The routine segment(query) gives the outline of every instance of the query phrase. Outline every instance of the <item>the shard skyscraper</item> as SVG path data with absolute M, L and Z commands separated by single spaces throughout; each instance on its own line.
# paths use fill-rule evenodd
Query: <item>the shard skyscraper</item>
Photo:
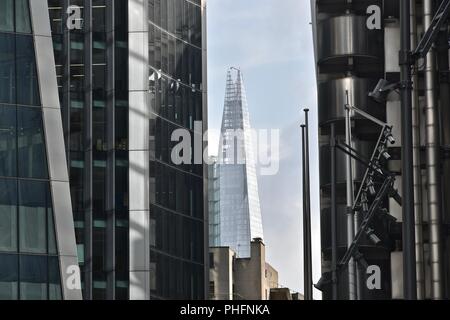
M 250 247 L 252 239 L 257 238 L 263 239 L 263 232 L 254 156 L 248 108 L 241 70 L 230 68 L 228 72 L 220 142 L 218 168 L 220 196 L 220 245 L 232 248 L 240 258 L 250 257 Z

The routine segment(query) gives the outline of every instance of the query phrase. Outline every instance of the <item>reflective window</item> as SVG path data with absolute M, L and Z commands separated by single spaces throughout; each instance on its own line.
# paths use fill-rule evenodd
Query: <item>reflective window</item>
M 0 98 L 0 102 L 14 104 L 16 99 L 16 82 L 15 55 L 15 35 L 9 34 L 0 33 Z M 4 19 L 0 19 L 1 22 Z
M 17 176 L 17 142 L 16 111 L 16 107 L 6 106 L 0 105 L 0 176 L 9 177 L 13 177 Z
M 48 260 L 48 273 L 49 277 L 48 282 L 49 287 L 48 290 L 48 299 L 51 300 L 62 300 L 61 285 L 60 273 L 59 266 L 59 262 L 57 257 L 49 257 Z
M 17 252 L 17 182 L 14 180 L 9 180 L 1 179 L 0 182 L 0 251 L 13 252 Z
M 48 173 L 43 129 L 42 112 L 39 108 L 34 108 L 18 107 L 18 166 L 19 176 L 29 178 L 48 178 Z
M 39 90 L 37 82 L 37 78 L 33 37 L 26 35 L 20 35 L 0 33 L 0 64 L 0 102 L 12 104 L 16 104 L 32 105 L 36 106 L 40 105 Z
M 47 253 L 47 240 L 48 242 L 47 230 L 48 222 L 47 217 L 51 212 L 51 202 L 48 182 L 31 181 L 27 181 L 19 181 L 19 228 L 20 236 L 19 240 L 20 244 L 20 251 L 28 253 L 39 253 L 43 254 Z
M 17 104 L 32 105 L 36 106 L 40 104 L 39 91 L 37 78 L 36 65 L 34 51 L 34 42 L 32 36 L 16 35 L 16 58 L 17 96 Z
M 1 254 L 0 257 L 1 262 L 0 265 L 0 300 L 16 300 L 18 297 L 18 279 L 19 281 L 18 272 L 18 260 L 17 255 L 9 255 Z
M 0 2 L 0 31 L 13 32 L 14 30 L 14 1 L 12 0 L 3 0 L 1 1 Z
M 2 0 L 0 3 L 0 32 L 3 31 L 8 32 L 31 33 L 31 24 L 29 12 L 29 7 L 28 0 Z
M 47 272 L 48 274 L 47 265 L 47 257 L 43 256 L 28 256 L 24 255 L 20 257 L 20 300 L 43 300 L 47 299 Z
M 23 33 L 31 33 L 31 24 L 30 17 L 28 0 L 15 0 L 16 10 L 15 9 L 16 17 L 16 32 Z

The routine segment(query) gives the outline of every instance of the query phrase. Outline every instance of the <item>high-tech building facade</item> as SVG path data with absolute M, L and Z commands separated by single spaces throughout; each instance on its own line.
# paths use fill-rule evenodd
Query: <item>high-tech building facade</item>
M 258 238 L 263 239 L 263 231 L 257 180 L 249 115 L 242 74 L 240 70 L 232 68 L 228 71 L 224 107 L 218 158 L 217 171 L 219 202 L 219 240 L 220 246 L 230 247 L 241 258 L 250 257 L 252 240 Z
M 69 181 L 64 150 L 63 132 L 50 33 L 50 26 L 45 1 L 7 0 L 0 2 L 0 266 L 0 300 L 44 300 L 81 299 L 81 291 L 78 286 L 79 280 L 78 264 L 69 187 Z
M 80 269 L 83 299 L 201 299 L 205 297 L 208 272 L 205 263 L 208 254 L 207 169 L 202 163 L 177 165 L 172 162 L 171 152 L 177 142 L 171 140 L 174 130 L 186 129 L 194 136 L 202 136 L 207 127 L 206 88 L 206 3 L 199 0 L 122 0 L 30 0 L 31 13 L 26 16 L 27 1 L 1 1 L 2 50 L 9 50 L 1 57 L 2 103 L 9 122 L 4 124 L 4 155 L 5 185 L 1 189 L 11 225 L 10 235 L 5 237 L 5 252 L 18 252 L 13 258 L 29 263 L 25 239 L 33 246 L 48 244 L 48 248 L 30 248 L 32 253 L 45 255 L 47 268 L 58 268 L 54 261 L 60 256 L 61 266 L 65 271 L 69 260 Z M 26 272 L 21 279 L 21 263 L 17 263 L 18 295 L 26 297 Z M 56 295 L 58 281 L 67 275 L 52 274 L 47 295 Z M 20 219 L 22 207 L 37 213 L 29 223 Z M 36 225 L 43 218 L 45 232 L 26 231 L 27 223 Z M 81 290 L 72 296 L 60 287 L 62 298 L 81 298 Z M 55 225 L 58 252 L 54 248 L 52 218 Z M 6 271 L 0 269 L 0 284 Z M 12 233 L 12 226 L 17 226 L 16 233 Z M 41 198 L 26 199 L 25 195 Z M 20 71 L 26 78 L 18 78 Z M 23 280 L 24 290 L 19 289 Z
M 401 189 L 401 124 L 400 97 L 395 91 L 389 95 L 386 103 L 376 103 L 367 95 L 374 90 L 379 79 L 385 79 L 392 84 L 400 81 L 399 55 L 400 49 L 399 1 L 311 1 L 317 70 L 320 155 L 322 271 L 325 276 L 333 271 L 331 250 L 332 178 L 332 134 L 334 130 L 337 140 L 345 141 L 345 117 L 346 91 L 349 96 L 349 104 L 365 111 L 392 126 L 396 143 L 389 148 L 390 159 L 383 164 L 396 175 L 396 188 Z M 415 66 L 412 113 L 413 113 L 415 202 L 416 244 L 416 256 L 417 294 L 419 299 L 431 298 L 436 299 L 448 298 L 450 293 L 449 244 L 448 163 L 449 127 L 449 27 L 446 23 L 440 33 L 436 44 L 426 60 Z M 381 267 L 381 288 L 370 288 L 366 285 L 367 271 L 361 267 L 357 299 L 403 299 L 402 238 L 401 234 L 402 208 L 392 199 L 386 199 L 382 206 L 389 212 L 378 214 L 373 230 L 382 242 L 376 245 L 364 238 L 360 251 L 369 264 Z M 335 164 L 338 257 L 342 257 L 347 247 L 346 176 L 345 154 L 337 150 Z M 372 153 L 381 128 L 358 115 L 352 113 L 352 146 L 368 160 Z M 421 0 L 411 0 L 411 45 L 415 48 L 441 1 Z M 347 299 L 349 295 L 348 271 L 339 272 L 338 283 L 338 299 Z M 353 166 L 354 187 L 357 191 L 366 169 L 355 162 Z M 332 299 L 332 284 L 329 280 L 323 291 L 325 299 Z M 376 27 L 376 18 L 380 20 L 381 28 Z

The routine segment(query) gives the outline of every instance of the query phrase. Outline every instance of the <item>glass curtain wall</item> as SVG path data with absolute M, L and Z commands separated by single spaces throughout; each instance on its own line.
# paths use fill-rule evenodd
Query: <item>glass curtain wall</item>
M 82 273 L 83 298 L 88 299 L 128 299 L 128 152 L 128 110 L 127 1 L 97 0 L 48 0 L 54 47 L 66 145 L 79 260 Z M 68 30 L 66 23 L 68 16 L 79 19 L 81 28 Z
M 175 143 L 170 140 L 174 130 L 187 128 L 194 140 L 194 125 L 196 121 L 202 121 L 202 35 L 201 31 L 202 23 L 200 0 L 191 1 L 183 0 L 149 0 L 149 47 L 151 116 L 150 123 L 150 214 L 151 271 L 150 280 L 151 298 L 156 299 L 204 299 L 204 214 L 205 210 L 203 200 L 203 165 L 176 165 L 171 162 L 171 153 Z
M 35 53 L 28 0 L 2 0 L 0 4 L 0 300 L 33 300 L 62 299 L 59 265 L 55 236 L 55 231 L 46 153 L 39 88 L 37 77 Z

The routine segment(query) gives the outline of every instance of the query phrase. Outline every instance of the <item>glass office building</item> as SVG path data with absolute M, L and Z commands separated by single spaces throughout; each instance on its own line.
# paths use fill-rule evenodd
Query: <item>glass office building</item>
M 41 1 L 15 0 L 0 1 L 0 300 L 44 300 L 77 299 L 81 298 L 81 292 L 76 287 L 77 279 L 73 278 L 74 282 L 68 279 L 74 269 L 78 267 L 67 171 L 65 164 L 63 134 L 56 85 L 55 67 L 52 56 L 49 25 L 48 21 L 36 21 L 36 17 L 44 13 Z M 65 285 L 67 280 L 76 286 Z M 75 277 L 79 274 L 75 271 Z
M 0 178 L 2 206 L 0 249 L 8 257 L 0 259 L 0 296 L 11 291 L 11 298 L 25 297 L 30 262 L 39 263 L 50 270 L 57 269 L 59 252 L 55 249 L 53 223 L 58 228 L 57 205 L 63 206 L 70 221 L 71 251 L 63 255 L 73 257 L 80 268 L 83 299 L 204 299 L 207 270 L 204 265 L 208 244 L 208 227 L 206 211 L 206 165 L 173 165 L 170 156 L 175 143 L 171 141 L 172 132 L 181 127 L 201 136 L 206 131 L 205 40 L 205 1 L 173 0 L 120 0 L 30 0 L 31 12 L 26 11 L 28 1 L 1 1 L 0 20 L 0 66 L 2 117 Z M 47 289 L 45 297 L 76 298 L 65 293 L 66 288 L 60 286 L 58 273 L 48 271 L 44 282 Z M 47 105 L 43 98 L 50 93 L 50 108 L 61 107 L 51 126 L 58 126 L 46 136 L 46 120 L 40 115 Z M 52 192 L 68 191 L 65 196 L 52 204 Z M 65 172 L 66 177 L 52 176 L 52 160 L 57 169 Z M 66 183 L 66 187 L 53 191 L 52 179 Z M 26 230 L 27 224 L 42 225 L 45 231 Z M 58 159 L 53 160 L 46 145 L 50 149 L 59 147 Z M 32 221 L 26 221 L 23 211 L 37 212 Z M 38 262 L 28 259 L 27 253 L 44 256 Z M 15 265 L 17 276 L 13 282 L 8 269 Z M 36 32 L 34 52 L 32 31 Z M 39 79 L 46 80 L 39 88 Z M 67 234 L 60 233 L 63 241 Z M 41 28 L 38 33 L 33 26 Z
M 49 1 L 55 55 L 57 59 L 58 80 L 67 150 L 78 250 L 83 278 L 83 291 L 85 299 L 161 299 L 174 298 L 194 299 L 203 297 L 205 272 L 204 261 L 205 234 L 203 165 L 193 166 L 176 166 L 171 163 L 170 153 L 174 145 L 171 141 L 171 133 L 180 127 L 193 131 L 195 121 L 202 121 L 205 113 L 203 82 L 203 13 L 205 9 L 199 1 L 174 0 L 170 1 Z M 64 17 L 67 12 L 74 13 L 72 5 L 80 7 L 81 29 L 67 30 Z M 207 130 L 204 122 L 200 130 Z
M 230 247 L 235 252 L 239 258 L 249 258 L 251 254 L 251 241 L 256 238 L 263 239 L 263 231 L 256 172 L 252 137 L 247 103 L 241 70 L 231 68 L 228 72 L 223 116 L 217 168 L 219 201 L 219 239 L 220 246 Z

